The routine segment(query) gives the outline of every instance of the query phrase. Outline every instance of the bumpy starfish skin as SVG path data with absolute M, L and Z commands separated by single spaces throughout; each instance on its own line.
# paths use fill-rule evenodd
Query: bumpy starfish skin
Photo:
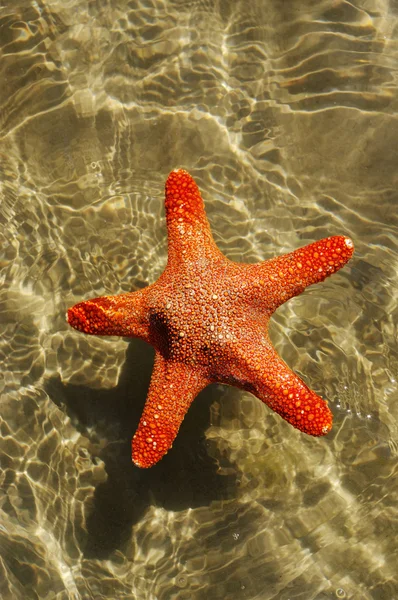
M 160 460 L 171 447 L 188 408 L 199 392 L 211 382 L 225 383 L 250 391 L 296 428 L 310 435 L 319 436 L 331 431 L 332 415 L 325 401 L 308 388 L 287 366 L 276 353 L 268 337 L 268 321 L 275 309 L 290 298 L 301 293 L 307 286 L 321 281 L 342 267 L 353 255 L 353 243 L 349 238 L 341 236 L 329 237 L 285 255 L 257 264 L 240 264 L 228 260 L 215 245 L 205 213 L 203 201 L 196 183 L 185 170 L 172 171 L 166 182 L 166 212 L 169 251 L 166 269 L 155 283 L 142 290 L 115 296 L 102 297 L 79 303 L 68 311 L 68 321 L 75 329 L 92 334 L 138 337 L 153 345 L 156 351 L 154 368 L 147 399 L 139 425 L 132 441 L 132 460 L 139 467 L 150 467 Z

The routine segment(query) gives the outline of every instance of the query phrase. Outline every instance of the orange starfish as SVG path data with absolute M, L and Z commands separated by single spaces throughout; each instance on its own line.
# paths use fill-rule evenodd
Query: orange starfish
M 68 310 L 68 323 L 80 331 L 91 334 L 138 337 L 153 345 L 156 351 L 154 368 L 147 399 L 139 425 L 132 441 L 132 460 L 138 467 L 152 467 L 170 449 L 190 404 L 203 388 L 213 382 L 233 385 L 252 393 L 300 431 L 319 437 L 329 432 L 332 426 L 332 415 L 327 403 L 307 387 L 285 364 L 272 346 L 267 332 L 269 319 L 276 308 L 312 284 L 322 281 L 343 266 L 353 254 L 353 243 L 349 238 L 341 236 L 330 237 L 308 245 L 291 253 L 256 264 L 234 263 L 222 254 L 213 240 L 198 187 L 191 176 L 179 168 L 171 173 L 166 181 L 165 200 L 168 237 L 168 262 L 165 270 L 156 282 L 139 291 L 87 300 Z

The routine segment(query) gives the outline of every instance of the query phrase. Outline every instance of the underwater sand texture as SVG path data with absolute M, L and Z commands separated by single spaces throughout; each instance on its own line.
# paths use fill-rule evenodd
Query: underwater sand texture
M 6 600 L 327 600 L 332 598 L 390 600 L 397 597 L 398 447 L 397 339 L 398 255 L 397 167 L 398 162 L 397 3 L 384 1 L 231 1 L 9 0 L 0 4 L 0 362 L 0 598 Z M 189 169 L 201 188 L 215 241 L 223 253 L 234 261 L 258 262 L 330 235 L 347 235 L 355 241 L 356 255 L 342 271 L 279 308 L 269 331 L 279 354 L 314 391 L 328 400 L 334 415 L 334 430 L 324 438 L 315 439 L 298 432 L 251 395 L 232 388 L 211 386 L 202 392 L 189 411 L 171 452 L 156 466 L 146 472 L 131 465 L 130 442 L 144 405 L 153 363 L 153 349 L 138 340 L 86 337 L 72 330 L 65 321 L 65 309 L 83 298 L 131 291 L 155 281 L 166 265 L 167 249 L 163 191 L 166 175 L 177 166 Z

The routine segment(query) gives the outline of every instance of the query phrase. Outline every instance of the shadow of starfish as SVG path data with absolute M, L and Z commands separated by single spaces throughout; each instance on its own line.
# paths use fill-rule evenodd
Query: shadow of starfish
M 210 407 L 218 393 L 216 386 L 210 386 L 201 392 L 198 402 L 193 403 L 183 423 L 180 434 L 175 441 L 171 452 L 159 463 L 151 469 L 140 469 L 131 462 L 131 438 L 141 415 L 151 374 L 154 353 L 150 346 L 139 340 L 129 342 L 126 359 L 116 388 L 109 390 L 94 390 L 82 385 L 63 384 L 57 377 L 47 383 L 47 391 L 53 401 L 68 414 L 77 430 L 85 437 L 106 439 L 110 442 L 100 451 L 99 456 L 104 462 L 108 480 L 97 486 L 94 495 L 93 508 L 87 520 L 87 538 L 82 544 L 82 551 L 86 557 L 105 558 L 129 540 L 132 526 L 139 521 L 149 506 L 154 505 L 174 511 L 208 505 L 213 501 L 235 497 L 236 475 L 219 475 L 217 462 L 209 456 L 205 432 L 209 425 Z

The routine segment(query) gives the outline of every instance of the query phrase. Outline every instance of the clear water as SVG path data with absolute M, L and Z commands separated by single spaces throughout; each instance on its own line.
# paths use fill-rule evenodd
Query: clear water
M 397 522 L 398 518 L 397 269 L 398 3 L 394 0 L 276 0 L 135 0 L 7 0 L 0 3 L 0 151 L 1 279 L 0 598 L 5 599 L 67 599 L 322 600 L 335 598 L 389 600 L 398 598 Z M 332 234 L 347 234 L 355 240 L 356 256 L 341 272 L 280 308 L 272 322 L 271 336 L 281 355 L 313 389 L 329 400 L 336 419 L 332 434 L 314 440 L 293 429 L 253 396 L 220 385 L 207 388 L 192 406 L 171 453 L 153 469 L 142 472 L 130 463 L 130 441 L 142 409 L 153 363 L 153 349 L 138 341 L 85 337 L 66 326 L 65 308 L 84 298 L 136 289 L 157 279 L 165 265 L 167 251 L 162 188 L 168 172 L 177 167 L 188 168 L 201 186 L 215 239 L 229 259 L 256 262 Z

